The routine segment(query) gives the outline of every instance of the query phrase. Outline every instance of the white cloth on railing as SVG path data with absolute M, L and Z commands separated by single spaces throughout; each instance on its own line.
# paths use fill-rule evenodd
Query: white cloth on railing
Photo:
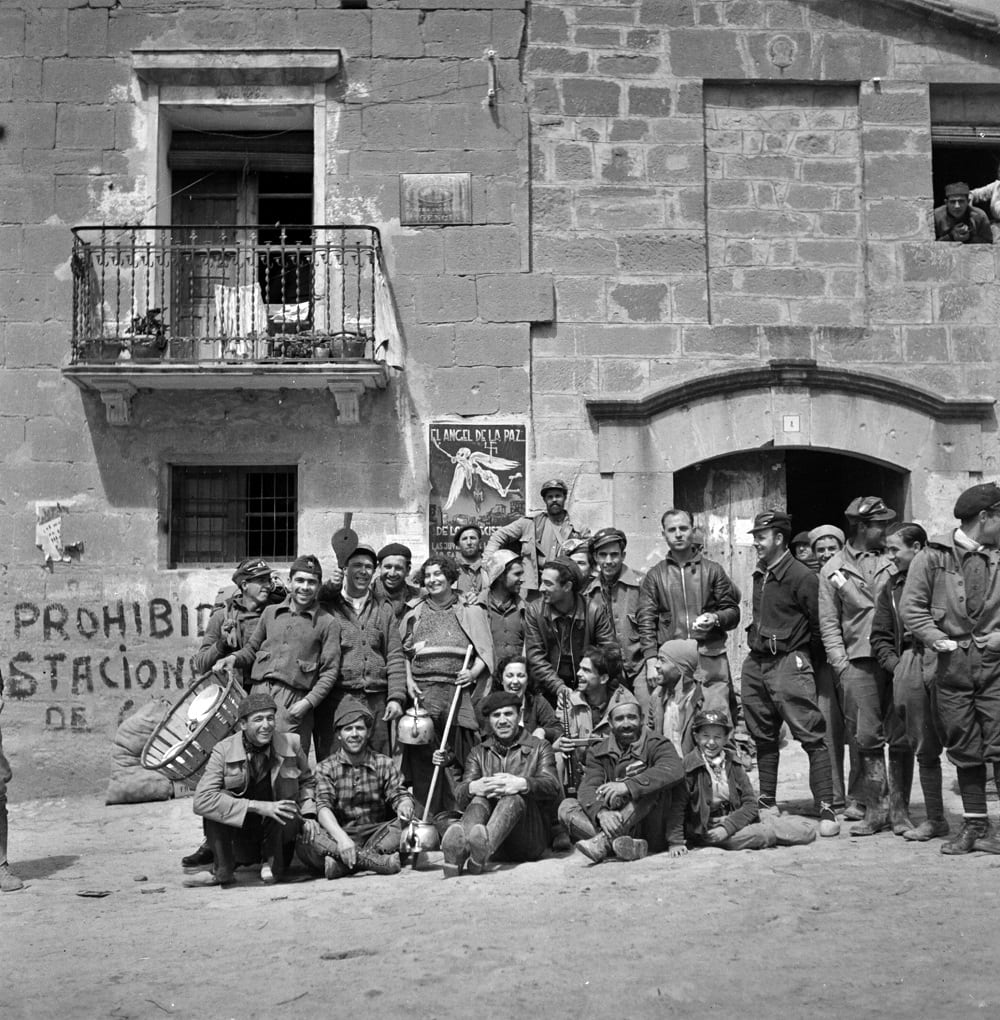
M 403 366 L 402 334 L 394 300 L 388 281 L 381 249 L 377 249 L 373 267 L 374 279 L 375 323 L 375 359 L 386 363 L 389 367 L 401 370 Z
M 294 325 L 305 328 L 311 324 L 312 312 L 312 302 L 307 300 L 302 302 L 292 303 L 268 303 L 267 308 L 267 314 L 270 322 L 276 325 Z
M 238 285 L 216 284 L 215 289 L 215 313 L 219 334 L 226 337 L 237 338 L 245 338 L 257 334 L 267 334 L 268 324 L 267 310 L 258 284 Z

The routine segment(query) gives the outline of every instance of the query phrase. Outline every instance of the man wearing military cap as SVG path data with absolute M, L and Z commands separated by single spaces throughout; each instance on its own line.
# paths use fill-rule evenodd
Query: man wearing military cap
M 853 836 L 869 836 L 891 827 L 901 832 L 913 827 L 905 813 L 913 771 L 913 755 L 892 701 L 892 677 L 883 670 L 871 649 L 870 638 L 876 600 L 895 569 L 884 552 L 886 528 L 896 515 L 878 495 L 853 498 L 845 511 L 848 528 L 846 545 L 823 565 L 819 579 L 819 607 L 820 629 L 826 656 L 834 672 L 848 735 L 857 745 L 864 781 L 865 818 L 850 830 Z M 889 746 L 888 805 L 885 796 L 887 777 L 885 751 Z
M 465 763 L 463 778 L 456 792 L 457 805 L 463 809 L 462 818 L 447 829 L 442 842 L 444 857 L 444 877 L 457 877 L 466 865 L 470 874 L 482 874 L 492 858 L 514 861 L 537 861 L 546 853 L 550 840 L 550 820 L 561 793 L 553 749 L 547 741 L 531 735 L 520 724 L 521 696 L 500 689 L 488 695 L 479 706 L 491 733 L 471 751 Z
M 556 557 L 564 543 L 572 537 L 585 537 L 588 531 L 576 528 L 570 519 L 565 506 L 568 493 L 566 481 L 555 477 L 542 484 L 540 493 L 545 503 L 545 510 L 532 513 L 494 531 L 488 540 L 485 552 L 487 556 L 504 547 L 520 554 L 525 568 L 524 586 L 529 600 L 537 597 L 540 590 L 541 573 L 547 561 Z
M 400 543 L 390 543 L 383 546 L 377 553 L 377 559 L 379 571 L 373 589 L 376 595 L 386 600 L 392 607 L 397 623 L 407 610 L 407 603 L 420 596 L 420 589 L 408 582 L 412 561 L 412 553 L 409 547 Z
M 975 485 L 961 493 L 953 510 L 960 526 L 945 534 L 932 537 L 911 562 L 900 603 L 900 615 L 904 625 L 924 648 L 937 654 L 936 671 L 929 689 L 949 758 L 956 767 L 965 820 L 958 835 L 942 844 L 941 853 L 960 856 L 976 850 L 1000 854 L 1000 838 L 990 832 L 985 789 L 988 766 L 1000 780 L 1000 591 L 997 548 L 1000 543 L 1000 488 L 993 482 Z
M 322 761 L 332 753 L 334 744 L 334 720 L 339 702 L 349 694 L 366 705 L 373 715 L 369 738 L 373 751 L 384 754 L 390 753 L 389 724 L 402 715 L 407 700 L 405 659 L 399 630 L 392 605 L 373 591 L 372 584 L 377 564 L 377 554 L 372 546 L 361 543 L 351 552 L 344 567 L 342 581 L 339 587 L 324 586 L 322 606 L 338 619 L 341 633 L 341 654 L 339 675 L 332 691 L 316 708 L 314 733 L 317 760 Z
M 372 750 L 369 739 L 375 719 L 365 703 L 348 694 L 337 705 L 334 726 L 337 736 L 337 750 L 317 767 L 316 786 L 317 829 L 299 839 L 298 854 L 311 870 L 323 873 L 327 879 L 341 878 L 353 871 L 371 870 L 379 874 L 394 874 L 400 871 L 399 852 L 402 825 L 413 817 L 415 803 L 403 784 L 402 776 L 390 757 Z
M 243 560 L 232 575 L 232 581 L 238 591 L 225 599 L 213 612 L 207 624 L 202 644 L 192 658 L 192 666 L 197 676 L 207 672 L 224 657 L 242 648 L 249 640 L 267 604 L 278 604 L 286 595 L 284 585 L 275 581 L 275 572 L 266 561 L 256 557 Z M 197 850 L 181 859 L 184 869 L 198 869 L 212 863 L 212 853 L 206 839 Z M 241 675 L 241 682 L 246 682 L 245 677 Z
M 644 674 L 637 619 L 641 578 L 624 560 L 628 539 L 619 528 L 610 527 L 599 530 L 589 541 L 588 552 L 596 570 L 583 588 L 584 599 L 597 601 L 604 609 L 611 623 L 615 640 L 620 648 L 626 685 L 632 690 L 644 711 L 649 701 L 649 691 Z
M 215 885 L 225 887 L 234 885 L 236 865 L 261 863 L 260 878 L 268 885 L 283 878 L 294 853 L 295 838 L 300 829 L 311 839 L 318 831 L 314 798 L 315 783 L 306 752 L 296 734 L 276 732 L 276 702 L 267 692 L 251 692 L 238 707 L 239 731 L 215 744 L 195 792 L 193 810 L 205 820 L 206 834 L 215 859 L 212 871 L 184 881 L 187 886 Z
M 269 693 L 279 706 L 278 731 L 297 733 L 308 751 L 312 734 L 314 710 L 333 689 L 340 667 L 341 628 L 336 618 L 319 605 L 318 594 L 322 579 L 322 569 L 316 556 L 302 555 L 295 560 L 290 569 L 290 593 L 279 605 L 266 607 L 249 641 L 239 650 L 219 662 L 221 667 L 250 669 L 252 689 Z
M 946 186 L 945 191 L 946 203 L 935 208 L 933 214 L 936 240 L 940 241 L 970 244 L 993 244 L 992 232 L 987 214 L 970 204 L 970 186 L 964 182 L 955 182 Z
M 486 579 L 487 572 L 484 565 L 482 528 L 475 523 L 457 526 L 452 536 L 456 549 L 455 561 L 459 569 L 459 576 L 454 588 L 464 595 L 478 595 L 488 583 Z
M 841 828 L 832 809 L 833 790 L 831 764 L 825 734 L 825 721 L 818 707 L 812 659 L 822 653 L 818 614 L 818 575 L 792 556 L 789 547 L 792 529 L 790 516 L 780 510 L 768 510 L 756 515 L 751 532 L 759 561 L 753 573 L 752 621 L 748 631 L 749 653 L 742 667 L 741 687 L 746 726 L 757 747 L 761 811 L 778 812 L 776 798 L 782 722 L 786 724 L 808 755 L 810 786 L 820 818 L 820 836 L 836 836 Z

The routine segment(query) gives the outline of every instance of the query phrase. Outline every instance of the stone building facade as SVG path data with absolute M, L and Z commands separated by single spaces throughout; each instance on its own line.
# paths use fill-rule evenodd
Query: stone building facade
M 11 0 L 0 11 L 2 107 L 0 150 L 0 427 L 3 461 L 0 657 L 8 703 L 4 730 L 33 788 L 54 790 L 52 763 L 76 762 L 86 776 L 102 765 L 107 736 L 128 704 L 175 691 L 191 676 L 187 657 L 228 569 L 178 556 L 182 485 L 197 493 L 203 469 L 225 464 L 234 487 L 292 478 L 296 501 L 280 503 L 294 548 L 323 554 L 346 512 L 367 541 L 400 540 L 427 549 L 428 422 L 520 422 L 528 428 L 527 504 L 542 477 L 567 476 L 575 517 L 595 529 L 613 521 L 628 532 L 634 566 L 656 559 L 659 512 L 676 502 L 696 510 L 711 548 L 743 579 L 751 566 L 744 523 L 764 504 L 785 503 L 803 528 L 835 515 L 855 490 L 880 491 L 903 513 L 936 527 L 947 523 L 955 491 L 998 470 L 995 434 L 997 271 L 994 247 L 935 244 L 930 213 L 957 174 L 988 184 L 1000 155 L 998 22 L 988 7 L 856 0 L 308 0 L 165 3 L 161 0 Z M 348 268 L 367 266 L 351 312 L 376 335 L 360 356 L 310 365 L 265 356 L 297 342 L 289 308 L 313 331 L 348 307 Z M 402 206 L 400 174 L 466 174 L 468 202 L 458 223 L 412 223 Z M 206 321 L 224 310 L 230 324 L 267 315 L 267 351 L 246 340 L 236 365 Z M 342 234 L 281 235 L 280 221 L 377 229 L 350 251 Z M 38 515 L 59 517 L 68 559 L 46 564 L 36 531 Z M 282 254 L 262 279 L 264 227 Z M 103 355 L 111 340 L 131 348 L 131 361 Z M 204 323 L 174 342 L 183 315 Z

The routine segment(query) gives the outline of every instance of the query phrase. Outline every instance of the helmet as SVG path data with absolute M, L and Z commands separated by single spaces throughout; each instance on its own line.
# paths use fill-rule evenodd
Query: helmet
M 422 706 L 418 704 L 406 710 L 397 723 L 397 739 L 402 744 L 413 746 L 428 745 L 433 744 L 435 737 L 435 728 L 432 718 Z

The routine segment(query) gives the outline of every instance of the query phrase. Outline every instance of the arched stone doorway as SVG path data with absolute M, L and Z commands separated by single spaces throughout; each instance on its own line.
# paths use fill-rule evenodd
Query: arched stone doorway
M 949 523 L 956 493 L 979 478 L 996 456 L 984 453 L 984 432 L 995 429 L 994 399 L 943 397 L 884 375 L 818 365 L 813 360 L 787 360 L 706 375 L 674 385 L 639 399 L 591 399 L 587 403 L 598 432 L 599 470 L 610 494 L 609 518 L 629 535 L 629 560 L 635 568 L 647 567 L 664 555 L 658 522 L 664 509 L 692 499 L 705 507 L 710 553 L 730 545 L 733 572 L 747 593 L 753 555 L 746 532 L 755 513 L 775 504 L 790 509 L 803 529 L 818 515 L 839 514 L 854 495 L 882 494 L 898 512 L 935 530 Z M 741 519 L 742 536 L 728 522 L 723 536 L 720 522 Z M 714 471 L 714 480 L 698 479 L 700 471 Z M 719 521 L 720 534 L 711 534 L 715 518 Z
M 861 495 L 880 495 L 902 518 L 906 517 L 909 473 L 895 465 L 858 457 L 844 452 L 797 447 L 770 447 L 719 456 L 686 467 L 673 475 L 673 504 L 689 511 L 704 534 L 706 555 L 723 564 L 741 591 L 742 620 L 749 621 L 751 609 L 752 575 L 756 559 L 749 532 L 751 520 L 764 507 L 782 508 L 791 514 L 795 533 L 825 522 L 845 528 L 843 512 L 852 498 Z M 742 628 L 730 636 L 729 657 L 734 664 L 741 662 Z

